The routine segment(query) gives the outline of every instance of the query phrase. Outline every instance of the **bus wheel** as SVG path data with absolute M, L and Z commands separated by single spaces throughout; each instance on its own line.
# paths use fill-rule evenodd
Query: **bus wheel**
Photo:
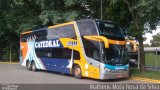
M 31 64 L 28 60 L 26 63 L 27 70 L 28 69 L 30 72 L 32 69 Z
M 37 71 L 37 70 L 34 60 L 31 65 L 32 71 Z
M 73 73 L 74 77 L 78 79 L 82 78 L 82 73 L 81 69 L 79 65 L 76 65 L 73 69 Z

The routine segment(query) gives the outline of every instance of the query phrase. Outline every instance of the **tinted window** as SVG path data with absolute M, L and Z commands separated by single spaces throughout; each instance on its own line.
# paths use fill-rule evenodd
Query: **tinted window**
M 46 40 L 47 32 L 47 28 L 42 28 L 40 29 L 36 29 L 32 30 L 33 32 L 26 34 L 22 34 L 21 37 L 21 42 L 27 42 L 27 38 L 28 40 L 30 36 L 31 37 L 33 38 L 33 36 L 36 40 L 40 41 L 38 40 Z
M 23 34 L 25 35 L 21 35 L 21 42 L 27 42 L 27 40 L 28 34 Z
M 99 29 L 99 33 L 100 35 L 105 36 L 110 39 L 115 39 L 124 40 L 125 39 L 124 36 L 125 38 L 124 34 L 125 36 L 123 29 L 117 25 L 113 23 L 100 20 L 101 21 L 96 21 L 97 26 Z
M 32 30 L 33 32 L 29 35 L 36 38 L 35 39 L 39 41 L 42 40 L 46 40 L 47 38 L 46 39 L 47 33 L 47 28 L 39 28 L 41 29 L 36 29 Z
M 94 22 L 95 21 L 88 20 L 90 21 L 84 21 L 86 20 L 82 21 L 84 20 L 80 21 L 77 21 L 77 23 L 79 30 L 81 36 L 85 36 L 94 35 L 98 35 L 97 32 Z
M 103 62 L 109 64 L 114 65 L 119 64 L 123 64 L 123 65 L 127 64 L 129 59 L 128 55 L 128 51 L 126 47 L 124 46 L 126 45 L 115 45 L 111 44 L 110 43 L 109 48 L 105 48 L 104 51 L 104 55 Z
M 47 39 L 60 38 L 71 38 L 76 37 L 75 30 L 74 31 L 74 26 L 72 25 L 68 25 L 64 26 L 55 28 L 52 28 L 48 29 L 48 32 Z
M 98 61 L 100 61 L 100 45 L 101 43 L 97 41 L 89 40 L 82 37 L 82 40 L 85 52 L 86 56 Z
M 48 58 L 63 59 L 71 59 L 71 54 L 72 50 L 67 48 L 58 48 L 54 49 L 36 49 L 36 55 L 41 58 Z M 73 51 L 74 54 L 73 55 L 75 60 L 80 60 L 80 55 L 78 51 L 74 50 Z
M 100 52 L 99 54 L 99 49 L 98 49 L 95 47 L 89 47 L 85 49 L 86 55 L 91 58 L 98 61 L 100 60 L 100 54 L 99 56 Z

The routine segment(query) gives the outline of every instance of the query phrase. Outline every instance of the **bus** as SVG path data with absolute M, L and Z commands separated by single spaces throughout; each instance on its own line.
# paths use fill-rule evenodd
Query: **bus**
M 131 39 L 133 38 L 129 38 L 128 40 L 129 46 L 128 44 L 128 49 L 130 61 L 130 63 L 129 61 L 130 67 L 137 67 L 138 65 L 138 51 L 139 43 L 138 42 L 135 38 Z
M 84 19 L 82 20 L 78 20 L 56 25 L 29 31 L 25 32 L 22 32 L 20 38 L 20 62 L 22 66 L 27 67 L 28 70 L 36 71 L 37 70 L 46 70 L 55 72 L 59 72 L 65 74 L 70 74 L 79 79 L 83 77 L 96 79 L 103 80 L 109 79 L 126 78 L 129 76 L 129 61 L 127 45 L 127 41 L 125 40 L 125 36 L 123 31 L 121 27 L 118 25 L 110 21 L 93 19 Z

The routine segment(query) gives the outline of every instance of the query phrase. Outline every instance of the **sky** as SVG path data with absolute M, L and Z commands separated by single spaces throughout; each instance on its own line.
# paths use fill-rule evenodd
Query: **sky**
M 151 37 L 154 35 L 155 35 L 160 32 L 160 26 L 159 28 L 155 30 L 154 29 L 152 33 L 146 33 L 144 36 L 148 39 L 142 43 L 147 44 L 151 45 L 150 40 L 154 39 Z

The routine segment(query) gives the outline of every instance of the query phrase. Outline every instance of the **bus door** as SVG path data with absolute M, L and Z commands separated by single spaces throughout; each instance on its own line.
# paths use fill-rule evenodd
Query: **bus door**
M 88 47 L 88 50 L 87 48 L 86 52 L 88 56 L 87 58 L 89 63 L 89 77 L 93 78 L 97 78 L 98 79 L 99 78 L 100 70 L 99 71 L 100 64 L 100 60 L 99 62 L 100 58 L 100 54 L 99 56 L 100 52 L 99 49 L 95 47 Z

